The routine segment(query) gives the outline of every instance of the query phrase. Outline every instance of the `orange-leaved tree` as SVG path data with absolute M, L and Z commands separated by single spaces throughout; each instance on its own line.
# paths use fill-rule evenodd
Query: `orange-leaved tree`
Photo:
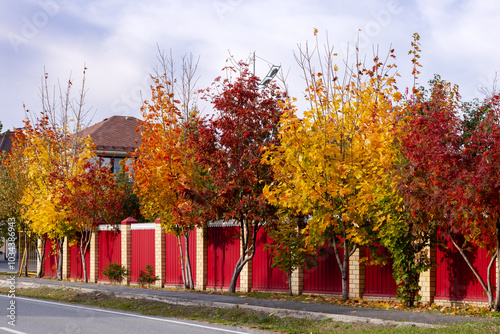
M 203 224 L 200 213 L 202 206 L 188 194 L 199 193 L 207 183 L 203 170 L 195 160 L 193 152 L 188 139 L 190 128 L 189 123 L 197 118 L 197 110 L 193 109 L 186 114 L 181 112 L 180 100 L 175 100 L 171 82 L 166 79 L 165 74 L 161 77 L 156 77 L 152 86 L 152 97 L 150 102 L 146 102 L 142 109 L 143 120 L 138 130 L 141 134 L 142 143 L 133 155 L 134 159 L 133 166 L 134 188 L 141 203 L 141 211 L 144 216 L 152 219 L 159 218 L 162 225 L 170 232 L 176 234 L 181 255 L 181 270 L 185 288 L 194 289 L 189 252 L 189 236 L 192 231 Z M 184 249 L 181 240 L 182 236 L 185 240 Z

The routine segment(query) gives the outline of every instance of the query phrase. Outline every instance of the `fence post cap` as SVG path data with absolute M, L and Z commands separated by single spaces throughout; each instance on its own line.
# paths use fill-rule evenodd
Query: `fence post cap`
M 137 223 L 139 222 L 135 219 L 131 217 L 128 217 L 122 221 L 121 224 L 124 225 L 129 225 L 133 223 Z
M 160 224 L 160 218 L 156 218 L 154 222 L 156 224 Z

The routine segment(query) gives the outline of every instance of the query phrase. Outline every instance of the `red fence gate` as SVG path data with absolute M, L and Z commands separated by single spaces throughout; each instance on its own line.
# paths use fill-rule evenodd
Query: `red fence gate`
M 108 228 L 106 229 L 103 225 L 103 230 L 99 231 L 99 259 L 98 263 L 99 265 L 99 277 L 98 275 L 100 281 L 108 281 L 108 278 L 102 274 L 103 270 L 107 268 L 108 264 L 112 263 L 116 263 L 121 264 L 121 235 L 119 230 L 116 231 L 112 229 Z
M 228 289 L 235 267 L 240 255 L 240 242 L 238 238 L 239 232 L 239 227 L 229 226 L 210 226 L 208 229 L 208 259 L 207 288 L 220 289 Z M 239 287 L 239 278 L 236 286 Z
M 364 295 L 369 296 L 376 296 L 395 297 L 397 292 L 397 285 L 393 275 L 392 260 L 389 253 L 385 247 L 379 246 L 377 253 L 385 255 L 388 257 L 388 261 L 386 265 L 382 266 L 378 265 L 365 265 L 365 282 Z M 368 248 L 366 250 L 366 255 L 370 260 L 370 252 Z
M 252 289 L 259 290 L 286 291 L 288 290 L 288 281 L 286 273 L 283 272 L 277 268 L 272 268 L 272 256 L 270 251 L 264 249 L 266 244 L 272 243 L 273 241 L 261 227 L 257 235 L 255 255 L 253 261 L 253 266 L 252 279 L 253 285 Z
M 165 242 L 165 270 L 166 274 L 165 279 L 165 285 L 183 285 L 180 257 L 180 252 L 178 244 L 178 239 L 172 234 L 166 233 Z M 196 284 L 196 230 L 190 232 L 189 241 L 189 253 L 191 268 L 193 279 L 193 283 Z M 185 238 L 181 236 L 181 242 L 184 250 L 185 244 Z M 183 257 L 187 257 L 185 253 Z
M 138 281 L 140 270 L 145 271 L 145 265 L 155 266 L 155 236 L 154 223 L 144 223 L 142 224 L 132 224 L 131 229 L 131 269 L 130 278 L 132 283 L 138 283 Z

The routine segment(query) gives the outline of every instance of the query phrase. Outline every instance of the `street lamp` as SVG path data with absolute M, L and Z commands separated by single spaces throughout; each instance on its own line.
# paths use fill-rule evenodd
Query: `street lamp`
M 257 57 L 272 65 L 268 73 L 262 80 L 259 84 L 259 88 L 264 88 L 277 74 L 281 66 L 277 65 L 275 65 L 260 57 Z M 254 51 L 253 56 L 253 73 L 255 76 L 255 68 L 256 56 Z

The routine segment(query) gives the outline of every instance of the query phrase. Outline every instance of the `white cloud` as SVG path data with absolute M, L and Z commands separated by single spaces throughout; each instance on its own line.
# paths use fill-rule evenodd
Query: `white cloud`
M 175 58 L 190 52 L 200 56 L 200 87 L 206 87 L 220 72 L 230 51 L 238 59 L 246 59 L 254 50 L 257 55 L 256 74 L 262 76 L 266 74 L 269 62 L 283 65 L 284 69 L 290 69 L 289 83 L 294 94 L 300 97 L 304 87 L 293 54 L 298 44 L 313 40 L 313 29 L 317 27 L 323 39 L 327 30 L 331 44 L 344 53 L 347 44 L 355 44 L 358 34 L 363 52 L 371 53 L 372 44 L 380 44 L 380 53 L 384 54 L 391 44 L 397 50 L 399 71 L 408 78 L 411 65 L 407 56 L 412 33 L 419 32 L 422 38 L 422 63 L 424 67 L 420 82 L 425 83 L 435 73 L 441 73 L 444 78 L 459 84 L 467 97 L 474 95 L 475 86 L 491 82 L 492 73 L 500 68 L 498 57 L 500 47 L 496 43 L 500 33 L 500 4 L 494 1 L 441 1 L 425 0 L 412 2 L 384 1 L 331 2 L 316 0 L 305 2 L 296 0 L 248 1 L 239 0 L 185 1 L 178 0 L 156 1 L 88 0 L 84 2 L 73 0 L 20 1 L 7 2 L 0 14 L 0 27 L 5 34 L 0 35 L 1 65 L 0 99 L 4 102 L 0 120 L 8 127 L 19 126 L 23 118 L 22 100 L 33 110 L 40 106 L 37 92 L 44 65 L 54 81 L 58 77 L 65 81 L 72 70 L 76 83 L 85 61 L 88 68 L 88 88 L 87 105 L 96 108 L 96 120 L 115 114 L 130 114 L 138 116 L 142 98 L 148 97 L 149 74 L 156 63 L 156 43 L 164 50 L 172 49 Z M 19 36 L 18 44 L 12 44 L 12 36 Z M 408 79 L 400 84 L 410 84 Z

